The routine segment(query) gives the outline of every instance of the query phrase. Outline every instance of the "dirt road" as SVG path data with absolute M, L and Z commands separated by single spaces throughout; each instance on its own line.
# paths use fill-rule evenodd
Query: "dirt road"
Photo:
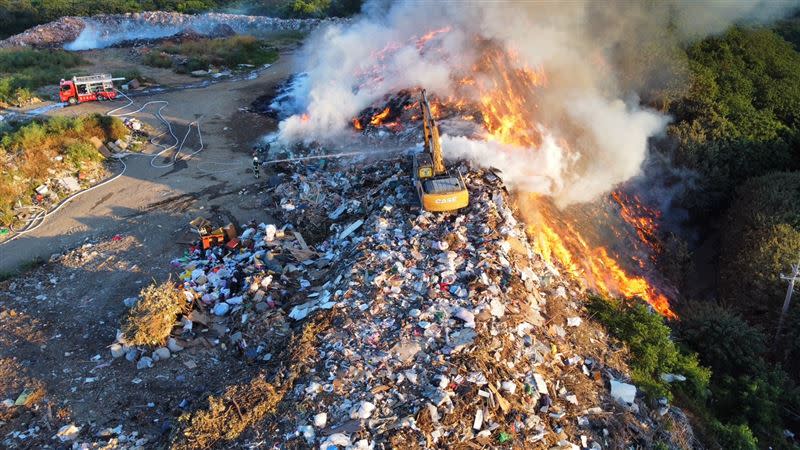
M 137 105 L 153 99 L 171 102 L 162 114 L 173 123 L 176 135 L 183 137 L 188 123 L 202 116 L 201 126 L 205 151 L 168 169 L 153 169 L 149 157 L 129 157 L 125 175 L 72 201 L 33 232 L 0 247 L 0 271 L 11 271 L 36 258 L 49 259 L 53 253 L 68 253 L 56 261 L 0 284 L 0 400 L 15 398 L 28 389 L 44 401 L 33 408 L 0 410 L 0 448 L 41 448 L 52 443 L 52 435 L 63 425 L 72 422 L 107 427 L 122 426 L 127 433 L 138 430 L 150 439 L 163 441 L 174 424 L 174 418 L 189 408 L 201 407 L 199 402 L 243 368 L 244 363 L 222 345 L 210 348 L 203 345 L 185 349 L 193 365 L 169 360 L 153 370 L 139 371 L 123 358 L 113 365 L 107 346 L 114 341 L 126 299 L 154 280 L 167 278 L 171 260 L 182 255 L 192 237 L 188 230 L 188 220 L 201 215 L 221 223 L 269 220 L 270 205 L 263 205 L 257 192 L 264 184 L 264 176 L 258 185 L 251 172 L 251 144 L 277 126 L 273 120 L 241 109 L 289 75 L 292 67 L 291 56 L 285 56 L 256 79 L 215 84 L 209 87 L 136 98 Z M 50 111 L 54 116 L 102 112 L 125 103 L 96 103 Z M 136 116 L 160 130 L 162 125 L 148 113 Z M 189 138 L 187 149 L 198 148 L 197 138 Z
M 148 157 L 130 157 L 126 159 L 127 171 L 118 180 L 80 196 L 48 219 L 40 228 L 8 244 L 0 245 L 0 272 L 12 271 L 28 262 L 39 259 L 47 260 L 52 254 L 76 247 L 89 238 L 114 235 L 133 236 L 146 245 L 149 250 L 167 260 L 183 250 L 178 241 L 185 240 L 186 222 L 199 214 L 214 215 L 225 221 L 264 220 L 266 212 L 252 195 L 242 195 L 242 189 L 257 189 L 250 168 L 250 148 L 259 137 L 275 128 L 274 121 L 253 113 L 240 110 L 290 74 L 292 63 L 290 55 L 284 55 L 277 63 L 264 71 L 255 79 L 219 83 L 203 88 L 164 93 L 135 99 L 137 106 L 149 100 L 166 100 L 170 105 L 163 111 L 164 117 L 173 123 L 176 135 L 183 137 L 190 122 L 200 118 L 205 149 L 199 154 L 168 169 L 154 169 Z M 108 103 L 91 103 L 50 111 L 50 115 L 77 115 L 92 112 L 104 112 L 110 109 Z M 155 112 L 156 105 L 136 116 L 160 130 L 164 127 L 148 112 Z M 186 148 L 195 150 L 199 145 L 196 133 L 191 133 Z M 125 104 L 121 101 L 110 104 L 116 107 Z

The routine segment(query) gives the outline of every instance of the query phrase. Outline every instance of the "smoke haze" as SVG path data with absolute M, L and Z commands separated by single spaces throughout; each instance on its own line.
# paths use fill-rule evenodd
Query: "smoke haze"
M 538 131 L 542 138 L 534 145 L 499 141 L 488 136 L 447 136 L 449 129 L 443 125 L 445 157 L 467 157 L 476 164 L 500 169 L 507 184 L 515 188 L 553 196 L 559 205 L 588 201 L 636 175 L 647 156 L 649 138 L 663 132 L 669 119 L 659 112 L 640 108 L 636 92 L 630 92 L 621 68 L 614 65 L 618 55 L 639 50 L 642 43 L 667 38 L 676 44 L 723 31 L 737 21 L 756 23 L 775 19 L 796 8 L 797 2 L 749 1 L 593 2 L 588 0 L 563 2 L 389 2 L 373 1 L 365 4 L 363 14 L 350 23 L 327 27 L 311 36 L 304 49 L 301 70 L 309 75 L 296 89 L 300 113 L 280 123 L 280 137 L 284 142 L 303 141 L 339 142 L 352 136 L 347 124 L 365 108 L 402 89 L 425 88 L 440 99 L 465 92 L 458 87 L 458 80 L 474 71 L 489 44 L 514 56 L 516 68 L 542 68 L 548 81 L 531 96 L 525 122 L 514 125 Z M 473 91 L 471 100 L 480 104 L 482 93 Z M 493 83 L 490 72 L 481 74 L 490 78 L 478 82 Z M 658 72 L 658 68 L 646 67 L 651 72 Z

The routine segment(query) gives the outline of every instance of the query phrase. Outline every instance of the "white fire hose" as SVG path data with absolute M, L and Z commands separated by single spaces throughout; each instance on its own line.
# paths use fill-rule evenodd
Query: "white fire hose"
M 169 133 L 176 141 L 171 145 L 156 143 L 151 140 L 153 144 L 163 148 L 151 158 L 150 165 L 154 168 L 167 168 L 173 166 L 182 150 L 193 126 L 197 129 L 200 147 L 196 150 L 186 155 L 188 159 L 205 149 L 200 128 L 199 119 L 189 123 L 187 131 L 182 140 L 175 135 L 171 123 L 163 117 L 162 112 L 170 103 L 163 100 L 150 101 L 145 103 L 137 110 L 123 113 L 118 112 L 133 105 L 134 101 L 120 90 L 116 91 L 128 100 L 129 104 L 107 111 L 106 116 L 119 117 L 129 116 L 140 112 L 151 105 L 158 104 L 162 105 L 153 115 L 166 125 L 167 130 L 164 134 Z M 16 230 L 12 224 L 9 229 L 14 235 L 0 243 L 0 245 L 9 243 L 23 235 L 34 231 L 44 224 L 46 218 L 54 214 L 69 202 L 86 193 L 110 183 L 121 177 L 128 168 L 123 159 L 128 156 L 150 156 L 129 152 L 111 155 L 122 163 L 123 167 L 121 172 L 91 187 L 69 196 L 60 201 L 57 206 L 49 211 L 38 205 L 23 207 L 36 212 L 32 216 L 24 220 L 24 229 Z M 176 150 L 168 164 L 157 164 L 156 160 L 163 154 L 172 149 Z

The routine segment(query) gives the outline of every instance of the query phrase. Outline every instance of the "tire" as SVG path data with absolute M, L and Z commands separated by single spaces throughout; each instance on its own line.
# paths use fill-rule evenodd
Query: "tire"
M 68 104 L 71 106 L 73 106 L 77 104 L 78 102 L 76 97 L 70 97 L 68 100 Z

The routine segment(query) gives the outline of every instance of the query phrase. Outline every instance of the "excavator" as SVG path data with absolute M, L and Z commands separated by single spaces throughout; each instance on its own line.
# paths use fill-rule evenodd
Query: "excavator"
M 414 155 L 413 164 L 413 180 L 423 209 L 432 212 L 443 212 L 457 210 L 468 206 L 469 200 L 469 194 L 460 173 L 452 174 L 445 168 L 438 126 L 432 114 L 425 90 L 422 89 L 420 104 L 422 112 L 424 139 L 424 151 Z

